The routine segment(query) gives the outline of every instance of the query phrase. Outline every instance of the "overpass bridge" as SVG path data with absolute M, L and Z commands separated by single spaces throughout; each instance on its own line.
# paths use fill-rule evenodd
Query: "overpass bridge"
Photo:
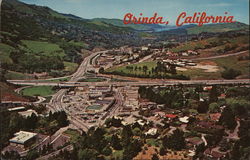
M 242 85 L 246 85 L 250 84 L 250 79 L 235 79 L 233 80 L 154 80 L 144 81 L 140 81 L 130 82 L 132 81 L 126 82 L 112 82 L 108 81 L 100 82 L 70 82 L 72 81 L 66 82 L 39 82 L 19 80 L 8 80 L 8 82 L 13 84 L 20 85 L 39 86 L 49 86 L 68 87 L 72 87 L 91 86 L 110 86 L 110 85 L 119 87 L 128 86 L 163 86 L 180 85 L 178 84 L 187 85 L 200 85 L 198 84 L 205 85 L 215 85 L 217 84 L 222 85 L 237 84 Z

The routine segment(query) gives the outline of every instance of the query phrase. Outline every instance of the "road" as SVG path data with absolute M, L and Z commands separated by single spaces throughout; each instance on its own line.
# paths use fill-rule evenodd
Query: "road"
M 68 115 L 68 118 L 72 125 L 73 125 L 77 128 L 82 129 L 80 130 L 87 131 L 88 129 L 88 127 L 79 119 L 73 116 L 72 117 L 66 108 L 65 109 L 62 103 L 63 96 L 66 94 L 67 90 L 68 89 L 60 89 L 57 93 L 53 95 L 50 101 L 50 103 L 46 106 L 53 112 L 60 111 L 64 110 Z M 96 52 L 85 58 L 78 68 L 77 70 L 72 76 L 68 83 L 74 83 L 78 81 L 79 79 L 83 77 L 86 72 L 90 69 L 91 69 L 91 59 L 98 55 L 99 54 L 107 52 L 108 51 L 102 51 L 100 52 Z M 41 85 L 50 85 L 51 82 L 42 82 L 43 84 Z M 40 85 L 41 82 L 33 82 L 36 86 Z M 54 86 L 58 86 L 58 84 Z M 21 83 L 20 80 L 19 82 Z
M 141 81 L 133 82 L 107 82 L 109 81 L 101 82 L 77 82 L 73 81 L 65 82 L 31 82 L 29 81 L 23 82 L 13 80 L 9 80 L 9 82 L 18 85 L 24 85 L 43 86 L 54 86 L 69 87 L 88 86 L 107 86 L 111 85 L 116 86 L 140 86 L 147 85 L 151 86 L 164 85 L 176 85 L 180 84 L 187 85 L 204 84 L 206 85 L 225 84 L 250 84 L 250 79 L 234 79 L 232 80 L 156 80 Z M 62 89 L 65 90 L 66 92 L 66 89 Z
M 226 57 L 232 56 L 236 56 L 241 54 L 249 52 L 250 51 L 243 51 L 234 53 L 220 55 L 216 56 L 206 57 L 194 58 L 190 60 L 203 60 L 214 59 Z
M 183 84 L 184 85 L 193 85 L 202 84 L 207 85 L 222 84 L 220 85 L 227 84 L 243 84 L 250 85 L 250 79 L 246 79 L 224 80 L 158 80 L 149 80 L 145 81 L 141 80 L 136 82 L 112 82 L 108 81 L 100 82 L 78 82 L 78 80 L 82 78 L 88 70 L 92 70 L 92 60 L 100 54 L 108 52 L 108 50 L 106 51 L 96 52 L 85 58 L 75 73 L 71 75 L 71 79 L 67 82 L 52 82 L 28 80 L 8 80 L 8 82 L 19 85 L 42 86 L 54 86 L 67 87 L 90 86 L 109 86 L 111 85 L 120 87 L 127 86 L 156 86 L 161 85 L 163 86 Z M 53 112 L 60 111 L 64 110 L 67 114 L 68 118 L 72 125 L 81 130 L 86 131 L 88 130 L 88 126 L 79 118 L 71 114 L 65 107 L 62 102 L 63 97 L 69 89 L 60 89 L 57 93 L 53 95 L 51 100 L 47 107 Z M 114 106 L 105 114 L 103 122 L 107 118 L 114 114 L 122 104 L 122 96 L 118 91 L 115 96 L 116 100 Z M 223 57 L 227 56 L 238 55 L 244 52 L 239 52 L 233 54 L 223 55 Z M 217 55 L 216 58 L 222 57 Z

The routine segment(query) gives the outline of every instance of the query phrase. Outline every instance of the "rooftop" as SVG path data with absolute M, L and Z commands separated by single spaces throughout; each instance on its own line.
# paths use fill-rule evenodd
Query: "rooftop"
M 37 135 L 37 133 L 28 132 L 24 131 L 20 131 L 16 133 L 15 132 L 15 137 L 9 140 L 11 142 L 16 143 L 23 144 L 29 140 Z
M 36 111 L 31 109 L 30 109 L 26 111 L 19 112 L 17 113 L 25 117 L 31 116 L 33 112 L 36 116 L 38 115 Z

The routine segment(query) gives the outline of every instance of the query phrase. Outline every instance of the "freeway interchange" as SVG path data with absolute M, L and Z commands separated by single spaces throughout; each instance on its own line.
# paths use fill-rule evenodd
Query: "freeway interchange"
M 87 131 L 90 127 L 84 123 L 81 118 L 77 117 L 74 113 L 70 112 L 63 104 L 63 98 L 68 91 L 67 87 L 98 86 L 112 86 L 123 88 L 121 87 L 131 86 L 135 87 L 142 86 L 163 86 L 180 85 L 178 84 L 187 85 L 200 85 L 198 84 L 207 85 L 213 85 L 218 84 L 222 85 L 229 84 L 233 84 L 250 85 L 250 79 L 246 79 L 224 80 L 162 80 L 144 80 L 132 82 L 131 81 L 121 82 L 113 82 L 109 81 L 99 82 L 78 82 L 79 79 L 84 77 L 85 73 L 92 68 L 92 60 L 102 53 L 109 52 L 107 51 L 102 51 L 93 53 L 89 56 L 84 59 L 75 73 L 71 75 L 71 79 L 67 82 L 55 82 L 32 80 L 8 80 L 10 83 L 18 85 L 41 86 L 59 86 L 65 89 L 60 89 L 57 93 L 53 95 L 50 101 L 47 105 L 50 111 L 54 112 L 59 111 L 64 111 L 68 114 L 68 119 L 75 128 L 80 130 Z M 98 123 L 100 125 L 104 124 L 105 119 L 112 116 L 118 109 L 118 108 L 122 106 L 123 102 L 122 100 L 123 98 L 120 92 L 119 88 L 116 91 L 114 96 L 116 100 L 115 104 L 107 111 Z

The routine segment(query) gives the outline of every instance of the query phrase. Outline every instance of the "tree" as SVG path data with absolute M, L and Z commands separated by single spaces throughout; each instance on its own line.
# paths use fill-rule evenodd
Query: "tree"
M 131 143 L 129 143 L 125 146 L 124 146 L 125 148 L 123 154 L 124 157 L 122 158 L 125 160 L 129 159 L 128 160 L 133 159 L 133 157 L 135 157 L 138 153 L 139 152 L 141 151 L 142 147 L 142 142 L 137 139 L 134 139 L 129 142 Z
M 216 102 L 218 101 L 218 98 L 219 94 L 220 94 L 216 85 L 215 85 L 213 86 L 212 87 L 212 88 L 209 93 L 209 103 Z
M 31 150 L 31 152 L 30 150 L 26 156 L 26 160 L 33 160 L 39 157 L 39 152 L 38 154 L 37 150 Z
M 167 153 L 165 148 L 163 147 L 161 147 L 160 150 L 160 155 L 162 156 L 166 154 Z
M 232 68 L 228 69 L 226 67 L 225 71 L 221 72 L 221 74 L 222 78 L 227 79 L 234 79 L 238 76 L 241 75 L 241 71 L 233 69 Z
M 98 154 L 97 151 L 93 150 L 94 149 L 90 149 L 86 148 L 88 149 L 80 149 L 78 152 L 78 159 L 83 160 L 96 160 Z
M 102 151 L 102 153 L 106 156 L 108 156 L 112 154 L 112 151 L 110 147 L 108 146 L 106 146 Z
M 38 121 L 38 118 L 33 112 L 32 115 L 28 117 L 27 118 L 25 121 L 25 126 L 24 127 L 29 130 L 31 129 L 35 129 Z
M 131 126 L 129 125 L 125 126 L 124 126 L 122 130 L 121 137 L 122 135 L 122 144 L 123 146 L 127 146 L 130 142 L 131 138 L 133 135 L 131 128 Z
M 238 142 L 235 142 L 235 143 L 231 152 L 231 156 L 232 160 L 238 160 L 241 156 L 239 149 L 240 147 Z
M 202 101 L 199 101 L 199 104 L 197 110 L 199 113 L 206 113 L 208 110 L 208 104 L 206 100 Z
M 148 69 L 148 67 L 147 66 L 143 66 L 143 71 L 146 75 L 146 73 Z
M 140 136 L 141 135 L 141 131 L 139 127 L 138 129 L 137 127 L 132 130 L 132 131 L 135 136 Z
M 220 107 L 218 103 L 214 102 L 210 104 L 209 105 L 209 112 L 214 113 L 219 111 Z
M 152 159 L 153 160 L 159 160 L 159 158 L 157 154 L 153 154 Z
M 120 140 L 117 135 L 113 135 L 111 139 L 111 146 L 116 150 L 121 150 L 122 148 L 120 141 Z
M 185 143 L 184 132 L 178 129 L 176 129 L 171 136 L 167 137 L 169 136 L 165 136 L 163 139 L 163 146 L 166 148 L 177 150 L 183 150 L 181 149 L 185 148 Z
M 170 65 L 170 73 L 172 74 L 176 74 L 177 73 L 176 68 L 174 65 Z
M 9 151 L 11 152 L 7 151 L 2 155 L 1 154 L 1 158 L 8 160 L 17 160 L 21 159 L 21 158 L 18 152 L 14 151 Z
M 67 116 L 65 111 L 63 111 L 59 112 L 59 114 L 57 120 L 59 127 L 64 127 L 68 125 L 68 123 Z
M 99 72 L 99 73 L 103 74 L 101 73 L 104 73 L 104 68 L 102 67 L 100 67 Z
M 219 120 L 220 124 L 227 126 L 228 129 L 233 129 L 235 128 L 237 124 L 235 119 L 235 115 L 233 113 L 231 108 L 227 106 L 227 107 L 224 108 Z

